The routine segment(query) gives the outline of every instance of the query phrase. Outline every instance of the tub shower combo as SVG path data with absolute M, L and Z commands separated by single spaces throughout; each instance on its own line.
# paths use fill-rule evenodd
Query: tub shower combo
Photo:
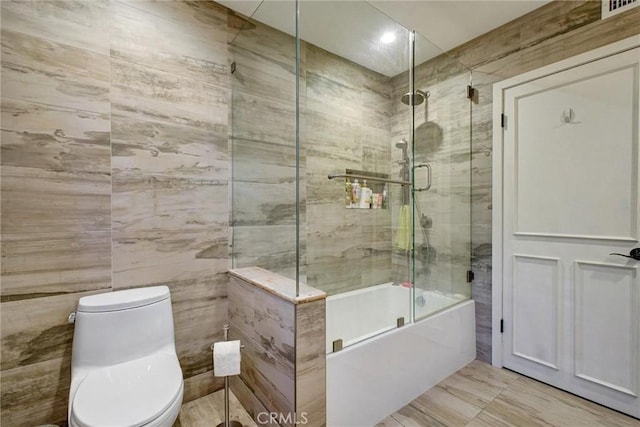
M 366 2 L 310 2 L 263 2 L 248 19 L 240 16 L 232 46 L 232 245 L 234 270 L 256 266 L 288 279 L 292 301 L 300 301 L 310 288 L 325 295 L 326 425 L 374 425 L 475 358 L 474 302 L 470 300 L 471 188 L 471 130 L 470 71 L 420 35 L 399 25 Z

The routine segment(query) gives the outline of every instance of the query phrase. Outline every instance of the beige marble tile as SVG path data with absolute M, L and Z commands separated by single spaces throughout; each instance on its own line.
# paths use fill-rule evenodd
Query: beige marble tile
M 214 273 L 223 272 L 229 269 L 229 260 L 227 256 L 227 230 L 223 228 L 195 228 L 187 230 L 165 229 L 152 229 L 147 231 L 123 232 L 113 231 L 113 282 L 114 288 L 148 285 L 207 277 Z
M 161 229 L 186 230 L 225 227 L 228 223 L 228 187 L 226 176 L 208 176 L 200 178 L 183 178 L 170 175 L 151 175 L 138 173 L 118 172 L 113 177 L 112 211 L 113 219 L 113 228 L 119 232 Z M 226 251 L 226 247 L 219 249 L 221 253 Z
M 245 335 L 237 328 L 233 328 L 233 323 L 229 335 L 232 340 L 238 339 L 246 346 L 242 351 L 241 373 L 240 378 L 249 385 L 255 395 L 270 411 L 286 413 L 293 412 L 295 407 L 294 398 L 294 374 L 292 365 L 284 365 L 270 352 L 264 349 L 259 343 Z
M 0 382 L 2 393 L 0 423 L 5 426 L 30 426 L 65 422 L 67 414 L 67 405 L 70 382 L 70 373 L 71 361 L 70 357 L 62 357 L 2 371 Z
M 232 95 L 232 126 L 233 138 L 273 143 L 293 147 L 295 146 L 295 102 L 276 100 L 257 96 L 251 93 L 234 89 Z
M 207 371 L 207 372 L 189 377 L 184 379 L 184 388 L 183 405 L 187 403 L 209 395 L 219 390 L 225 386 L 222 378 L 215 377 L 211 371 Z
M 258 347 L 260 351 L 267 352 L 293 375 L 295 359 L 294 307 L 292 303 L 278 297 L 244 281 L 232 276 L 229 285 L 229 319 L 232 326 L 240 331 Z
M 197 127 L 177 125 L 161 121 L 145 120 L 125 115 L 113 114 L 111 121 L 112 166 L 114 174 L 122 172 L 161 175 L 184 178 L 227 180 L 230 174 L 230 156 L 228 152 L 228 136 L 226 127 L 219 127 L 202 129 Z
M 36 1 L 8 0 L 1 3 L 2 28 L 10 31 L 19 32 L 44 39 L 105 55 L 109 54 L 110 47 L 109 30 L 109 20 L 105 19 L 109 12 L 110 2 L 106 0 L 100 0 L 86 1 L 82 0 L 56 1 Z
M 111 59 L 111 89 L 112 113 L 126 115 L 137 118 L 185 125 L 222 132 L 226 131 L 228 120 L 228 110 L 229 89 L 207 84 L 197 80 L 160 71 L 144 66 L 120 60 Z
M 282 299 L 296 304 L 309 302 L 326 298 L 325 293 L 303 283 L 299 283 L 298 294 L 296 296 L 296 286 L 295 281 L 258 267 L 247 267 L 230 270 L 230 274 L 235 277 L 258 287 L 262 290 L 272 294 Z
M 97 174 L 86 172 L 59 172 L 40 169 L 2 166 L 2 232 L 9 234 L 49 233 L 99 231 L 108 231 L 110 227 L 110 176 L 106 174 Z
M 265 141 L 247 140 L 234 136 L 232 140 L 233 152 L 233 174 L 234 180 L 249 182 L 258 182 L 264 184 L 278 184 L 295 181 L 296 173 L 295 146 L 291 143 L 282 144 Z M 293 201 L 295 193 L 291 192 L 290 197 Z
M 296 324 L 294 308 L 290 302 L 277 298 L 270 294 L 258 289 L 255 295 L 254 320 L 254 333 L 253 337 L 264 349 L 268 351 L 284 365 L 293 370 L 295 361 L 296 347 L 296 339 L 294 335 L 294 328 Z
M 326 351 L 325 347 L 326 323 L 326 310 L 325 299 L 295 306 L 295 319 L 296 334 L 295 347 L 296 397 L 295 403 L 297 414 L 304 414 L 309 426 L 326 426 Z
M 230 43 L 231 46 L 242 48 L 250 51 L 261 57 L 268 58 L 268 61 L 279 65 L 287 70 L 291 73 L 295 73 L 295 41 L 293 37 L 280 31 L 274 29 L 255 20 L 251 20 L 248 24 L 243 26 L 242 30 L 238 32 Z M 259 16 L 254 17 L 259 20 Z
M 212 352 L 210 347 L 214 342 L 223 341 L 223 332 L 217 328 L 211 326 L 225 323 L 226 317 L 220 312 L 225 314 L 226 304 L 213 304 L 208 308 L 192 309 L 193 318 L 188 326 L 182 325 L 180 329 L 175 329 L 175 337 L 176 349 L 184 377 L 185 378 L 207 373 L 212 376 L 213 363 L 212 358 Z
M 108 114 L 110 110 L 109 105 L 109 57 L 44 39 L 2 29 L 2 93 L 4 97 Z
M 311 64 L 306 76 L 306 93 L 307 99 L 306 106 L 309 112 L 311 111 L 321 113 L 330 116 L 346 118 L 360 122 L 363 116 L 362 105 L 362 96 L 359 89 L 344 85 L 338 82 L 312 72 Z
M 140 1 L 123 3 L 114 0 L 111 4 L 111 57 L 133 62 L 181 76 L 188 77 L 217 86 L 228 87 L 228 58 L 226 46 L 226 12 L 213 2 L 184 2 L 173 5 L 166 5 L 162 2 Z
M 110 242 L 111 232 L 101 232 L 38 233 L 16 234 L 2 233 L 2 283 L 1 298 L 3 302 L 8 301 L 103 289 L 109 289 L 111 285 L 111 261 Z M 3 224 L 10 216 L 3 214 Z M 3 199 L 3 208 L 7 203 Z
M 1 367 L 3 372 L 9 370 L 65 357 L 70 357 L 74 330 L 73 325 L 67 322 L 68 315 L 76 310 L 78 299 L 97 292 L 83 292 L 2 303 L 0 328 L 2 333 L 1 348 Z
M 236 180 L 233 184 L 234 197 L 233 202 L 233 224 L 240 226 L 260 226 L 271 225 L 275 226 L 288 225 L 296 225 L 296 187 L 295 180 L 284 180 L 278 183 L 265 183 L 253 181 L 248 182 Z
M 2 98 L 2 118 L 1 122 L 2 132 L 2 166 L 9 166 L 37 168 L 56 171 L 80 171 L 110 174 L 110 122 L 108 114 L 101 114 L 47 105 Z
M 243 48 L 232 44 L 230 50 L 231 59 L 236 63 L 236 69 L 231 78 L 233 91 L 239 90 L 262 98 L 274 100 L 293 105 L 295 101 L 296 92 L 295 87 L 295 70 L 287 62 L 286 64 L 256 52 L 254 47 Z

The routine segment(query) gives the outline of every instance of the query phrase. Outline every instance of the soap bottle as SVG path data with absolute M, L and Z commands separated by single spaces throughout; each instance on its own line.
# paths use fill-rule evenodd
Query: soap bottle
M 352 186 L 352 206 L 355 207 L 359 207 L 361 192 L 360 184 L 358 183 L 358 179 L 356 178 L 353 183 Z
M 367 185 L 366 180 L 364 180 L 362 185 L 360 199 L 360 203 L 359 207 L 362 208 L 370 208 L 370 196 L 371 190 Z
M 346 179 L 345 188 L 345 205 L 348 209 L 352 207 L 352 185 L 349 179 L 349 178 Z

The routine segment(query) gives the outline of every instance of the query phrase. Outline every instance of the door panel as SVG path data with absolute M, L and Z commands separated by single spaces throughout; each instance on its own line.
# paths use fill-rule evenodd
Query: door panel
M 513 306 L 520 309 L 513 313 L 513 345 L 512 354 L 547 367 L 558 369 L 558 352 L 557 343 L 559 330 L 558 301 L 559 280 L 558 273 L 558 259 L 524 255 L 514 255 Z
M 504 366 L 634 416 L 640 418 L 640 284 L 638 275 L 639 261 L 613 256 L 611 252 L 626 253 L 638 245 L 639 216 L 638 203 L 638 154 L 640 79 L 640 48 L 628 51 L 508 88 L 503 93 L 506 126 L 503 131 L 503 210 L 503 312 L 504 316 L 503 355 Z
M 637 211 L 632 208 L 633 195 L 637 194 L 636 181 L 631 179 L 631 172 L 636 169 L 633 147 L 629 142 L 633 139 L 634 99 L 632 88 L 637 77 L 637 67 L 630 65 L 623 68 L 602 73 L 593 77 L 547 87 L 545 83 L 524 85 L 526 92 L 514 99 L 518 117 L 526 117 L 526 120 L 518 120 L 514 143 L 516 152 L 516 206 L 515 232 L 601 237 L 636 238 Z M 614 164 L 616 168 L 605 168 Z M 601 91 L 607 91 L 604 98 Z
M 575 373 L 577 377 L 632 396 L 638 396 L 638 338 L 640 334 L 638 327 L 638 288 L 636 268 L 596 262 L 578 261 L 576 267 L 574 298 L 575 316 L 575 346 L 574 359 Z

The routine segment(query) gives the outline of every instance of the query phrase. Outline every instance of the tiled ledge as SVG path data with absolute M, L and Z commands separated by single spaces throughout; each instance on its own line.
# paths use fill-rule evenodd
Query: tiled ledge
M 326 293 L 302 283 L 299 286 L 299 295 L 296 297 L 296 281 L 291 279 L 256 266 L 228 270 L 229 274 L 240 279 L 253 284 L 269 293 L 295 304 L 302 304 L 324 299 L 328 296 Z

